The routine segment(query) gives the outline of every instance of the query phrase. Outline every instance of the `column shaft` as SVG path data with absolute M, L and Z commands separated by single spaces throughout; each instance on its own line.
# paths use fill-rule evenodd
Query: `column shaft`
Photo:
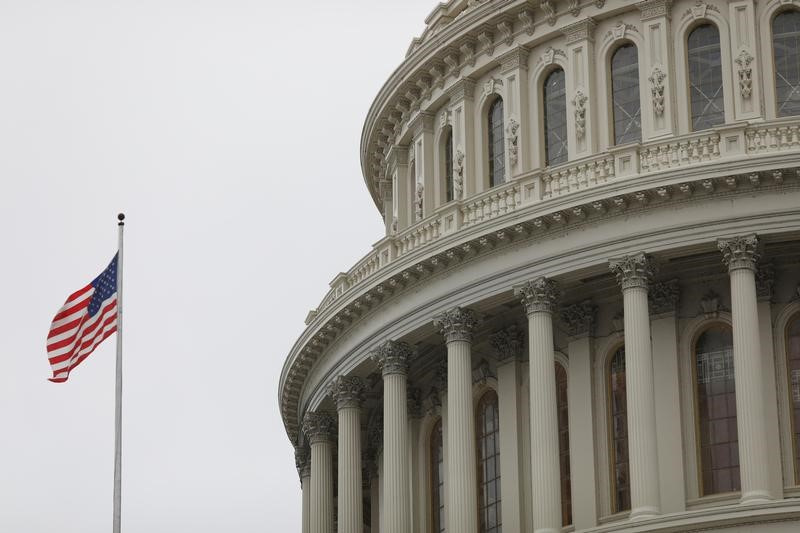
M 356 407 L 345 407 L 338 410 L 339 430 L 338 455 L 338 533 L 361 533 L 363 529 L 363 518 L 360 428 L 360 409 Z
M 631 519 L 660 514 L 660 498 L 656 428 L 653 367 L 647 289 L 645 285 L 623 288 L 626 373 L 626 392 L 628 427 L 628 439 L 631 494 Z
M 410 528 L 410 517 L 407 444 L 408 438 L 407 391 L 407 379 L 405 374 L 393 373 L 384 375 L 384 436 L 383 459 L 384 463 L 383 478 L 385 514 L 383 533 L 408 533 Z
M 331 533 L 333 529 L 333 486 L 332 463 L 332 444 L 324 439 L 311 443 L 311 491 L 310 514 L 310 533 Z
M 301 481 L 302 493 L 302 512 L 301 516 L 302 524 L 301 529 L 302 533 L 310 533 L 310 512 L 311 490 L 311 477 L 310 476 L 304 476 Z
M 562 525 L 561 514 L 560 473 L 557 412 L 552 317 L 550 311 L 537 311 L 528 314 L 529 335 L 531 449 L 532 489 L 534 524 L 534 532 L 548 533 L 560 531 Z

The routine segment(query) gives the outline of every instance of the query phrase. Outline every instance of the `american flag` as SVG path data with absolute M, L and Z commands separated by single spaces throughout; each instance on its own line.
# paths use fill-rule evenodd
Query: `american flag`
M 116 331 L 117 325 L 117 256 L 116 254 L 106 269 L 89 284 L 69 296 L 64 304 L 53 319 L 47 340 L 47 351 L 53 374 L 49 380 L 58 383 L 65 382 L 73 369 L 91 354 L 100 343 Z

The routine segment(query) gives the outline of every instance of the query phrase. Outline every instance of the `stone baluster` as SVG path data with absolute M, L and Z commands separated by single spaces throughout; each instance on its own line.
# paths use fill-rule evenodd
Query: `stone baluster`
M 333 382 L 330 392 L 338 411 L 338 468 L 338 533 L 361 533 L 363 529 L 363 508 L 360 423 L 361 405 L 365 388 L 362 380 L 355 376 L 340 376 Z
M 759 257 L 757 252 L 758 240 L 755 234 L 718 240 L 718 247 L 728 268 L 731 285 L 731 307 L 733 338 L 733 351 L 736 399 L 738 440 L 742 503 L 761 502 L 772 499 L 769 478 L 769 460 L 767 447 L 763 382 L 756 285 L 756 264 Z
M 310 533 L 332 533 L 334 525 L 332 455 L 333 439 L 335 438 L 336 424 L 335 420 L 328 412 L 307 412 L 303 420 L 303 431 L 311 445 L 311 494 L 309 508 Z
M 457 307 L 438 315 L 434 320 L 434 326 L 439 329 L 445 340 L 447 347 L 447 466 L 449 487 L 447 491 L 447 530 L 462 533 L 478 533 L 477 461 L 476 452 L 475 425 L 472 390 L 472 372 L 471 355 L 472 335 L 478 321 L 474 311 Z
M 310 509 L 311 487 L 311 463 L 310 450 L 306 447 L 295 447 L 295 458 L 296 466 L 301 483 L 302 497 L 301 526 L 302 533 L 310 533 Z
M 653 275 L 653 267 L 650 259 L 644 252 L 610 260 L 610 269 L 616 274 L 623 293 L 626 375 L 626 390 L 631 501 L 631 519 L 660 515 L 660 496 L 653 365 L 648 298 L 648 287 Z
M 557 403 L 554 361 L 554 349 L 552 316 L 558 292 L 557 284 L 551 279 L 540 277 L 515 288 L 515 294 L 520 297 L 528 318 L 530 397 L 532 495 L 534 533 L 558 533 L 562 528 L 560 478 L 560 461 L 558 437 Z
M 384 512 L 385 516 L 382 521 L 382 533 L 409 533 L 411 524 L 410 514 L 408 432 L 407 391 L 407 377 L 409 360 L 412 354 L 410 346 L 403 342 L 387 341 L 371 354 L 371 358 L 377 363 L 382 372 L 384 388 L 383 447 L 383 469 L 381 479 L 383 490 Z

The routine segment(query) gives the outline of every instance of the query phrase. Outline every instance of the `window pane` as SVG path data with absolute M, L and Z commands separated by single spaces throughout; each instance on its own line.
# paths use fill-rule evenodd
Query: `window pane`
M 612 448 L 611 453 L 612 487 L 612 511 L 616 513 L 630 509 L 630 488 L 628 470 L 628 443 L 626 397 L 625 362 L 625 350 L 623 346 L 616 351 L 609 366 L 610 413 L 611 421 L 610 427 Z
M 449 202 L 454 199 L 453 184 L 453 161 L 452 130 L 448 130 L 446 134 L 446 139 L 444 145 L 445 183 L 446 191 L 446 201 Z
M 430 439 L 430 458 L 431 484 L 430 491 L 432 498 L 432 505 L 431 505 L 433 529 L 434 532 L 441 533 L 445 531 L 444 510 L 445 501 L 444 496 L 444 485 L 443 481 L 444 477 L 443 449 L 442 428 L 442 422 L 440 418 L 433 428 Z
M 612 97 L 615 142 L 617 145 L 641 140 L 641 110 L 639 90 L 639 76 L 637 47 L 632 44 L 624 44 L 614 54 L 611 61 Z
M 476 411 L 478 419 L 476 422 L 478 455 L 480 464 L 478 469 L 480 533 L 501 533 L 500 492 L 499 425 L 498 397 L 494 391 L 489 391 L 483 395 L 478 404 Z
M 570 463 L 569 446 L 568 410 L 567 397 L 567 371 L 557 362 L 555 366 L 557 398 L 558 426 L 560 461 L 561 489 L 562 525 L 565 526 L 572 524 L 571 501 Z
M 543 87 L 544 113 L 544 128 L 546 140 L 545 145 L 545 159 L 548 166 L 558 165 L 567 161 L 568 153 L 567 132 L 565 75 L 563 70 L 559 69 L 552 72 L 546 79 Z
M 740 490 L 738 459 L 738 436 L 736 424 L 735 385 L 733 358 L 732 333 L 729 326 L 719 325 L 706 330 L 697 340 L 695 346 L 698 432 L 698 441 L 700 448 L 702 491 L 703 495 L 708 495 L 736 491 Z
M 773 21 L 773 48 L 776 73 L 776 92 L 777 116 L 783 116 L 800 115 L 800 12 L 793 10 L 783 12 L 775 17 Z
M 705 24 L 694 29 L 688 37 L 688 60 L 692 129 L 696 131 L 705 129 L 724 123 L 724 105 L 721 60 L 719 33 L 715 25 Z
M 489 176 L 490 186 L 493 187 L 503 183 L 505 179 L 504 140 L 503 105 L 502 99 L 498 98 L 492 103 L 489 109 L 488 116 L 488 144 Z
M 787 368 L 789 380 L 791 409 L 792 417 L 794 437 L 793 441 L 794 447 L 795 485 L 798 481 L 798 472 L 800 472 L 800 446 L 797 445 L 800 440 L 800 315 L 796 315 L 792 320 L 787 328 L 786 348 L 787 354 Z

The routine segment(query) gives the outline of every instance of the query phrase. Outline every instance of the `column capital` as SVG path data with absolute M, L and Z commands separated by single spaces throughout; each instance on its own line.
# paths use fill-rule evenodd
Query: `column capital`
M 717 240 L 717 244 L 718 248 L 723 255 L 723 262 L 728 268 L 730 272 L 741 269 L 746 269 L 756 272 L 756 264 L 760 256 L 757 251 L 759 242 L 758 237 L 754 234 L 749 235 L 739 236 Z
M 595 321 L 596 307 L 590 298 L 581 302 L 570 305 L 562 309 L 561 316 L 562 321 L 566 324 L 570 337 L 584 337 L 592 335 Z
M 295 446 L 295 462 L 298 473 L 301 480 L 311 475 L 311 459 L 310 450 L 304 446 Z
M 323 411 L 308 411 L 303 419 L 302 426 L 303 432 L 306 436 L 312 445 L 321 442 L 334 442 L 336 433 L 336 422 L 334 418 L 330 413 Z
M 328 391 L 335 403 L 338 411 L 345 408 L 360 408 L 366 387 L 362 379 L 356 376 L 337 376 L 330 385 Z
M 381 371 L 383 376 L 394 374 L 401 374 L 406 375 L 408 372 L 409 361 L 413 353 L 409 344 L 405 342 L 400 342 L 389 340 L 384 343 L 377 348 L 370 354 L 370 358 L 377 364 Z
M 446 343 L 457 341 L 464 341 L 471 342 L 473 333 L 479 322 L 477 315 L 473 310 L 467 308 L 455 307 L 434 317 L 433 324 L 445 338 Z
M 653 283 L 649 291 L 649 303 L 650 313 L 654 315 L 669 313 L 675 313 L 679 299 L 679 282 L 676 278 L 668 281 Z
M 609 260 L 609 266 L 611 271 L 615 274 L 620 285 L 623 291 L 632 288 L 642 288 L 646 290 L 655 273 L 655 266 L 650 256 L 642 252 Z
M 520 359 L 524 345 L 524 333 L 516 324 L 490 335 L 489 339 L 491 345 L 494 349 L 498 363 L 502 364 L 511 361 Z
M 543 312 L 552 313 L 555 308 L 557 299 L 560 292 L 557 284 L 554 280 L 544 277 L 540 277 L 518 286 L 514 287 L 514 295 L 519 297 L 528 315 L 538 312 Z

